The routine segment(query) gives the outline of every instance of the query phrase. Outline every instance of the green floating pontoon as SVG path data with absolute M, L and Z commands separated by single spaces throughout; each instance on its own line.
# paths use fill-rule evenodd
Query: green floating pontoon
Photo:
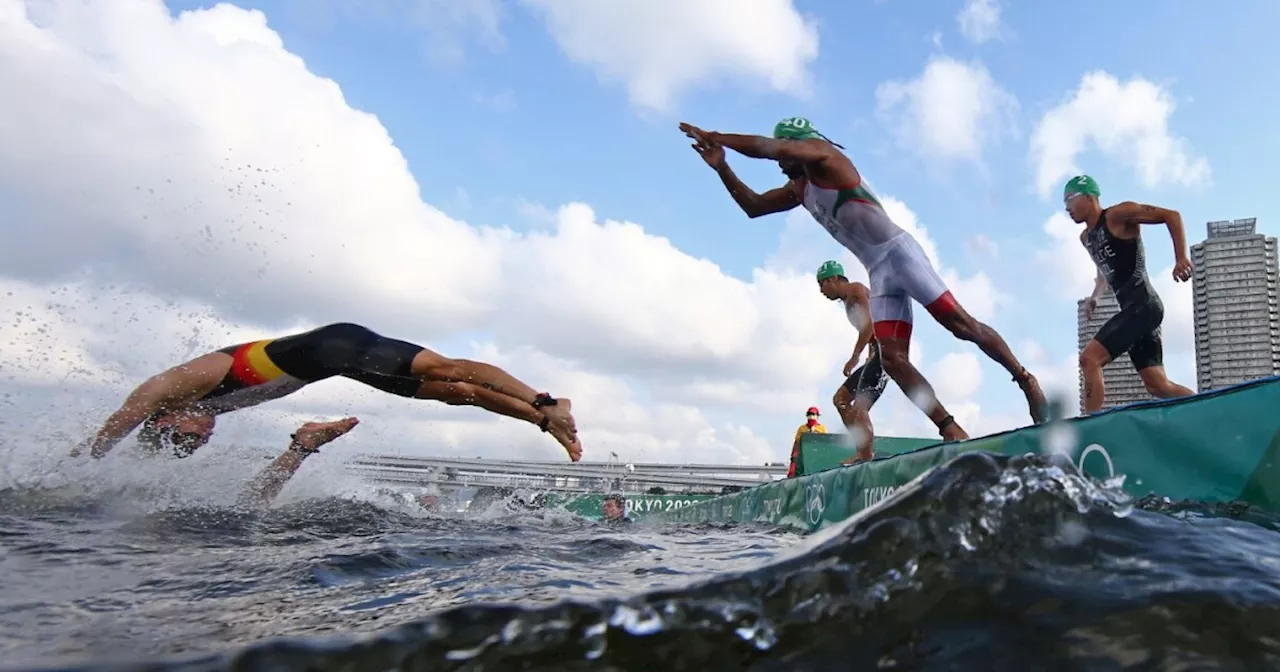
M 1124 490 L 1135 498 L 1153 494 L 1176 500 L 1215 502 L 1242 501 L 1269 511 L 1280 511 L 1280 377 L 1271 377 L 1180 399 L 1143 402 L 1064 421 L 1073 437 L 1072 456 L 1085 474 L 1101 479 L 1124 474 Z M 812 531 L 843 520 L 871 506 L 929 470 L 965 452 L 982 451 L 1005 455 L 1048 452 L 1042 447 L 1042 438 L 1051 427 L 1033 426 L 957 443 L 940 443 L 856 465 L 836 467 L 814 473 L 812 467 L 799 477 L 770 483 L 655 514 L 653 518 L 675 522 L 764 522 Z M 819 443 L 830 444 L 832 438 L 816 438 Z

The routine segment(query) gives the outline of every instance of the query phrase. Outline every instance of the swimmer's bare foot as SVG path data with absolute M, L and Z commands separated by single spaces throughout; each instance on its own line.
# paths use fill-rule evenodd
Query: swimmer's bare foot
M 293 442 L 305 449 L 318 450 L 320 446 L 324 445 L 347 433 L 360 422 L 356 417 L 349 417 L 337 421 L 321 422 L 308 422 L 299 427 L 293 435 Z
M 539 409 L 548 420 L 547 430 L 567 451 L 572 461 L 576 462 L 580 460 L 582 455 L 582 448 L 577 436 L 576 423 L 572 415 L 572 402 L 566 398 L 558 398 L 555 405 L 544 406 Z
M 840 464 L 845 465 L 852 465 L 872 461 L 874 457 L 874 454 L 868 454 L 864 452 L 858 452 L 853 456 L 842 461 Z
M 1014 380 L 1024 392 L 1030 409 L 1030 413 L 1035 424 L 1042 424 L 1047 420 L 1048 406 L 1046 398 L 1035 376 L 1023 369 L 1021 376 L 1014 376 Z

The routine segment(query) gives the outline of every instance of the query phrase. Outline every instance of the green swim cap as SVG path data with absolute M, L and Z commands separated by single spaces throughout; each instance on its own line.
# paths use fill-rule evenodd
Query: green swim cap
M 1096 197 L 1100 196 L 1100 190 L 1094 179 L 1086 175 L 1080 175 L 1068 180 L 1064 188 L 1064 198 L 1077 194 L 1091 195 Z
M 773 133 L 775 139 L 798 139 L 823 138 L 808 119 L 801 117 L 790 117 L 782 120 L 776 124 Z
M 820 282 L 828 278 L 835 277 L 846 277 L 844 270 L 841 264 L 834 260 L 828 260 L 821 265 L 818 270 L 816 276 L 817 281 Z

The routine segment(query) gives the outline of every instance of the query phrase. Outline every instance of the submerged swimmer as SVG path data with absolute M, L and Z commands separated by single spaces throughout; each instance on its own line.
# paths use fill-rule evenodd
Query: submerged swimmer
M 308 385 L 335 376 L 348 378 L 397 396 L 440 401 L 452 405 L 469 405 L 528 422 L 551 434 L 567 451 L 571 460 L 578 461 L 582 453 L 569 400 L 540 393 L 495 366 L 470 360 L 448 358 L 421 346 L 389 338 L 353 323 L 336 323 L 294 335 L 239 344 L 208 353 L 157 374 L 140 384 L 94 435 L 71 452 L 76 457 L 87 449 L 92 457 L 101 458 L 139 425 L 138 442 L 147 450 L 186 457 L 210 440 L 217 415 L 286 396 Z M 286 452 L 266 471 L 277 474 L 276 492 L 307 456 L 356 426 L 356 417 L 336 421 L 304 423 L 294 434 Z

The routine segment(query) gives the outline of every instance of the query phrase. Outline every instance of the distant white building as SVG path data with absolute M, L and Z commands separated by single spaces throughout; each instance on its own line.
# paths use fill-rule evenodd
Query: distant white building
M 1256 218 L 1207 222 L 1207 239 L 1190 247 L 1193 275 L 1197 377 L 1198 392 L 1203 392 L 1246 381 L 1280 374 L 1280 312 L 1277 307 L 1277 261 L 1276 238 L 1256 233 Z

